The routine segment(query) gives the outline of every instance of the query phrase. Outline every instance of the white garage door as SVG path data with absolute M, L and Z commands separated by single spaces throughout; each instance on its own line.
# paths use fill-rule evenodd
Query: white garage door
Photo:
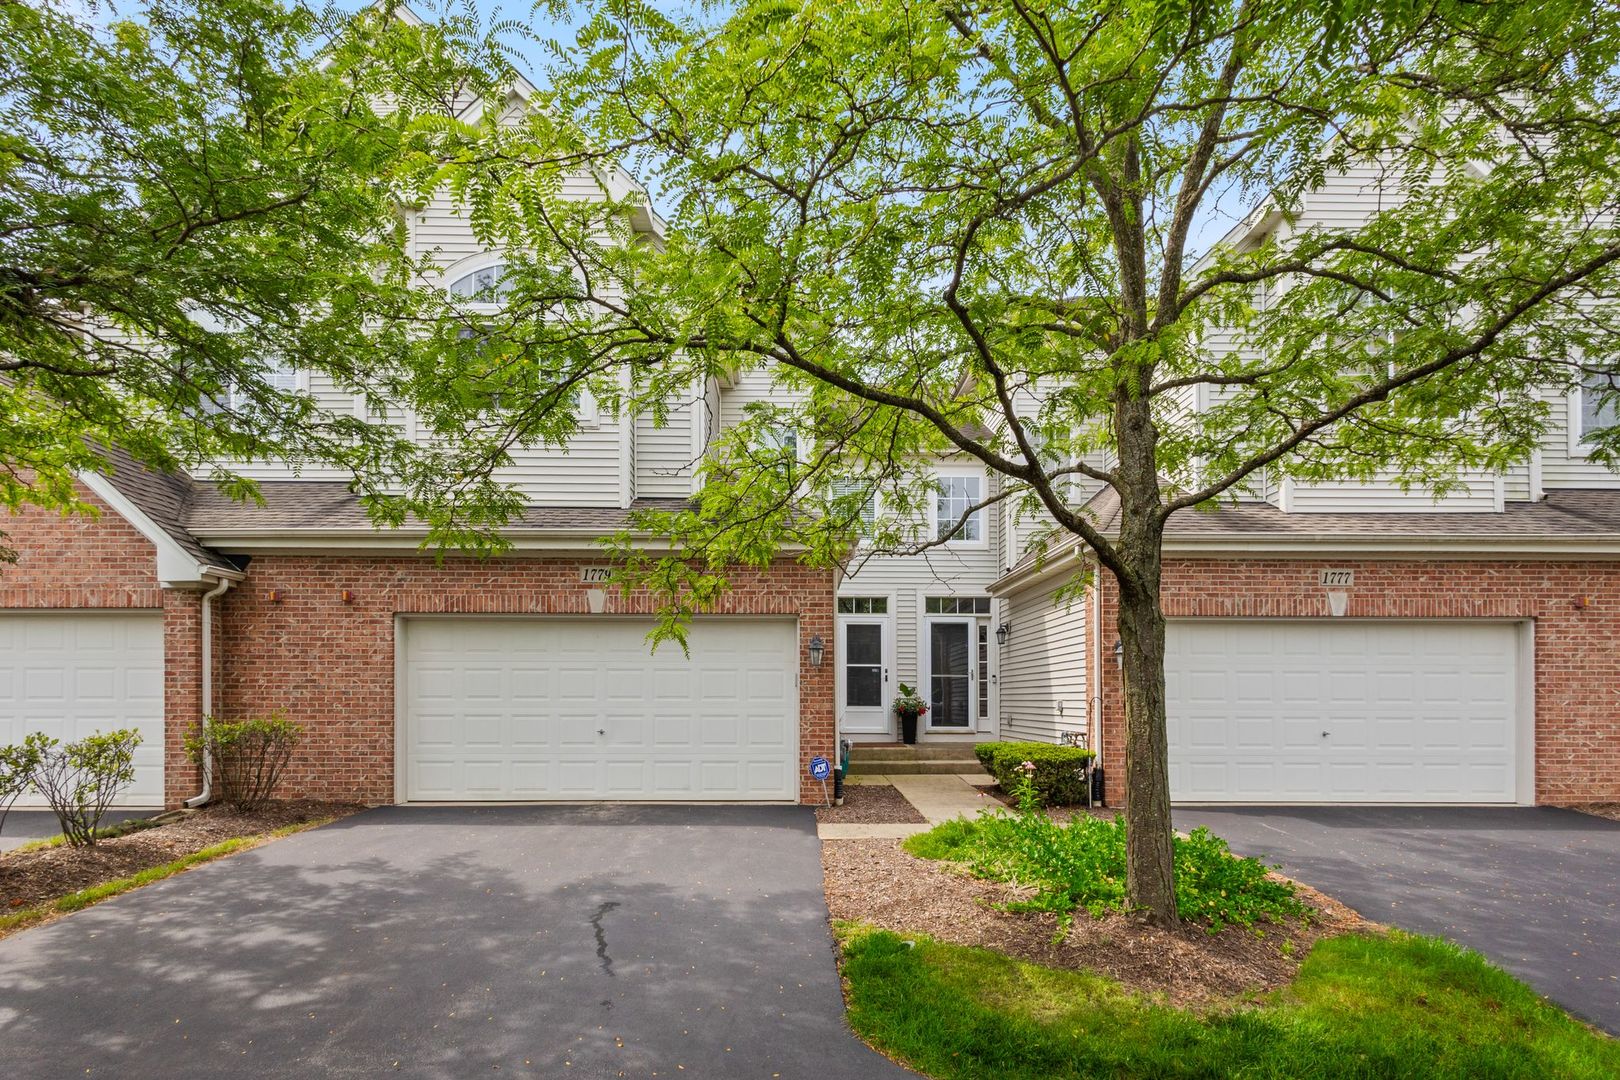
M 1172 799 L 1187 801 L 1298 802 L 1514 802 L 1518 793 L 1519 629 L 1500 623 L 1191 620 L 1169 624 L 1166 662 Z
M 413 618 L 403 624 L 405 667 L 405 797 L 410 800 L 793 800 L 797 792 L 797 627 L 793 619 L 696 619 L 689 632 L 690 656 L 671 642 L 650 653 L 646 637 L 652 623 L 638 618 Z
M 163 624 L 160 612 L 0 612 L 0 743 L 14 744 L 36 730 L 66 742 L 99 731 L 133 727 L 143 735 L 135 756 L 136 778 L 115 805 L 127 807 L 155 807 L 163 804 Z M 31 793 L 18 802 L 19 807 L 44 805 Z

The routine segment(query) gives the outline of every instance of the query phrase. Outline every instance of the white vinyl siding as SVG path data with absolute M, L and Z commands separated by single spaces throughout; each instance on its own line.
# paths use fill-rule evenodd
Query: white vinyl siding
M 1554 421 L 1541 440 L 1541 462 L 1543 486 L 1547 490 L 1574 488 L 1611 489 L 1620 488 L 1620 475 L 1603 464 L 1588 457 L 1580 447 L 1574 433 L 1579 430 L 1576 412 L 1579 406 L 1578 395 L 1548 392 L 1547 397 Z
M 1002 575 L 999 543 L 1001 514 L 986 513 L 984 519 L 988 542 L 935 547 L 914 555 L 876 557 L 863 561 L 858 558 L 838 588 L 839 597 L 892 596 L 891 612 L 894 637 L 895 680 L 920 687 L 923 675 L 918 645 L 926 597 L 978 597 L 987 596 L 989 585 Z M 1000 621 L 995 612 L 1001 605 L 992 603 L 991 629 Z
M 1087 604 L 1080 599 L 1054 604 L 1055 595 L 1067 579 L 1061 574 L 1052 580 L 1006 598 L 1002 617 L 1009 627 L 1009 641 L 1001 649 L 999 682 L 1001 739 L 1057 743 L 1061 731 L 1087 731 L 1087 668 L 1085 628 Z
M 1415 487 L 1404 491 L 1393 481 L 1354 482 L 1344 481 L 1310 484 L 1289 481 L 1285 494 L 1279 484 L 1279 496 L 1291 513 L 1371 513 L 1394 512 L 1490 513 L 1501 511 L 1501 494 L 1497 477 L 1484 474 L 1472 474 L 1467 480 L 1467 489 L 1457 489 L 1436 500 L 1430 489 Z
M 669 409 L 665 426 L 658 426 L 651 415 L 638 415 L 635 427 L 636 493 L 639 498 L 684 497 L 692 493 L 693 467 L 696 456 L 693 433 L 693 402 L 683 401 Z

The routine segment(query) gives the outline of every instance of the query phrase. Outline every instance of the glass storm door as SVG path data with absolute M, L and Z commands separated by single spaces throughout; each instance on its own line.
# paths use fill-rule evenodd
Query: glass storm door
M 928 691 L 929 711 L 926 722 L 931 731 L 972 731 L 974 724 L 976 683 L 972 647 L 973 621 L 932 619 L 927 622 Z
M 892 696 L 887 655 L 887 618 L 846 618 L 841 621 L 841 647 L 840 731 L 856 733 L 885 733 L 889 731 L 889 704 Z

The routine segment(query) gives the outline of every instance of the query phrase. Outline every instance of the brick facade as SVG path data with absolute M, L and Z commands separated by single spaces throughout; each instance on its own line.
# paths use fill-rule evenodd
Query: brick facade
M 156 574 L 156 553 L 150 541 L 91 492 L 81 489 L 78 496 L 98 511 L 98 515 L 63 515 L 30 507 L 0 519 L 3 543 L 17 552 L 15 563 L 0 563 L 0 610 L 77 609 L 144 609 L 163 612 L 165 665 L 164 684 L 166 800 L 171 806 L 199 791 L 200 772 L 185 759 L 181 742 L 185 730 L 196 723 L 201 714 L 200 654 L 200 593 L 160 587 Z
M 1321 568 L 1354 569 L 1346 618 L 1522 619 L 1534 622 L 1535 796 L 1537 803 L 1556 805 L 1620 800 L 1620 563 L 1609 561 L 1413 561 L 1334 559 L 1183 559 L 1166 561 L 1163 579 L 1164 608 L 1168 617 L 1331 618 L 1326 589 L 1318 583 Z M 1123 711 L 1119 669 L 1112 659 L 1116 592 L 1106 572 L 1099 574 L 1094 592 L 1102 602 L 1101 685 L 1094 692 L 1100 702 L 1100 752 L 1110 771 L 1110 799 L 1122 799 Z
M 279 708 L 309 732 L 287 775 L 283 794 L 387 803 L 395 799 L 395 615 L 447 613 L 589 615 L 588 585 L 579 580 L 586 560 L 512 557 L 488 561 L 467 558 L 391 557 L 259 556 L 249 565 L 246 579 L 222 598 L 215 630 L 220 667 L 215 693 L 220 716 L 260 715 Z M 814 635 L 833 642 L 833 574 L 781 561 L 766 571 L 734 570 L 716 615 L 794 615 L 804 642 Z M 800 801 L 820 801 L 820 785 L 807 779 L 809 758 L 834 755 L 834 666 L 830 659 L 814 669 L 800 648 Z M 605 591 L 605 615 L 652 614 L 652 604 L 645 594 L 624 598 L 611 589 Z
M 405 556 L 380 557 L 261 556 L 251 561 L 244 579 L 213 604 L 215 712 L 222 716 L 260 715 L 279 708 L 310 732 L 289 772 L 283 794 L 384 803 L 394 800 L 394 616 L 413 613 L 588 614 L 588 586 L 580 581 L 583 560 L 513 557 L 488 561 Z M 185 758 L 181 739 L 202 715 L 201 593 L 158 586 L 154 545 L 87 491 L 80 493 L 102 511 L 99 519 L 25 510 L 0 524 L 19 557 L 15 564 L 0 564 L 0 608 L 60 609 L 141 608 L 163 611 L 165 630 L 165 788 L 167 805 L 174 806 L 200 790 L 200 770 Z M 737 569 L 715 615 L 796 615 L 801 639 L 835 640 L 834 575 L 783 561 L 764 571 Z M 811 756 L 835 756 L 834 659 L 814 669 L 800 648 L 800 801 L 820 801 L 821 789 L 805 773 Z M 605 614 L 651 614 L 652 604 L 645 594 L 623 598 L 611 589 L 605 592 Z

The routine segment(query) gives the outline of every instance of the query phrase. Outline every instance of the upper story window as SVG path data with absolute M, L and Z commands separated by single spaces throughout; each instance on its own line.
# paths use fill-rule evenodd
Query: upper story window
M 260 378 L 262 382 L 273 390 L 285 393 L 294 393 L 300 389 L 300 379 L 297 370 L 287 361 L 279 357 L 274 357 L 268 360 Z M 232 412 L 240 412 L 254 407 L 251 393 L 238 382 L 232 382 L 226 390 L 224 406 Z
M 511 287 L 507 277 L 507 266 L 503 263 L 496 263 L 476 270 L 458 278 L 451 283 L 448 290 L 452 295 L 469 299 L 475 302 L 495 304 L 503 300 L 510 294 Z
M 477 388 L 485 398 L 484 411 L 493 414 L 520 408 L 545 393 L 546 388 L 524 378 L 524 373 L 514 366 L 521 361 L 514 356 L 502 356 L 499 344 L 483 326 L 463 325 L 457 329 L 457 340 L 469 342 L 481 353 L 488 349 L 492 366 Z M 598 423 L 598 412 L 594 398 L 583 386 L 575 385 L 567 392 L 566 399 L 579 427 L 592 427 Z
M 952 542 L 982 542 L 984 538 L 984 512 L 982 507 L 984 479 L 982 475 L 942 475 L 937 478 L 938 487 L 935 502 L 934 539 Z
M 841 502 L 865 495 L 858 509 L 859 527 L 861 534 L 869 537 L 875 524 L 877 514 L 876 495 L 867 489 L 863 483 L 856 481 L 834 481 L 831 491 L 833 498 Z
M 1591 374 L 1584 378 L 1581 386 L 1574 392 L 1571 439 L 1573 447 L 1578 450 L 1585 444 L 1590 444 L 1597 432 L 1620 424 L 1620 374 Z

